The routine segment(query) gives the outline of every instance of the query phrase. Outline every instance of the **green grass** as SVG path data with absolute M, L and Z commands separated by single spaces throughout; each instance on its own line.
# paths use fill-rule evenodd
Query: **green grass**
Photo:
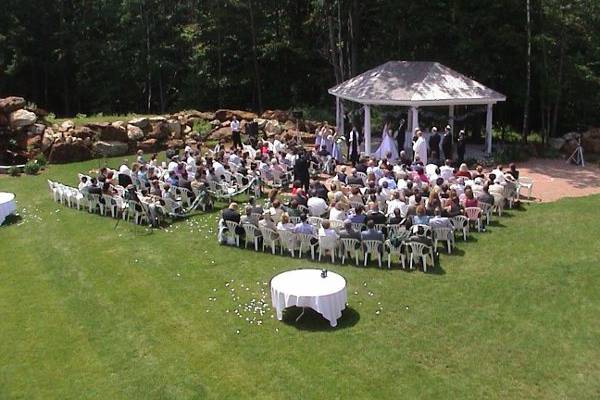
M 278 272 L 292 268 L 315 266 L 313 262 L 219 246 L 215 239 L 216 214 L 198 216 L 152 233 L 122 222 L 115 228 L 116 221 L 59 206 L 49 199 L 44 179 L 51 178 L 74 184 L 76 172 L 97 168 L 97 161 L 52 167 L 40 176 L 0 177 L 0 190 L 16 192 L 22 219 L 0 230 L 0 399 L 331 399 L 458 398 L 462 399 L 557 398 L 591 399 L 600 397 L 600 227 L 597 223 L 600 196 L 572 199 L 510 211 L 482 234 L 475 233 L 450 256 L 443 255 L 435 273 L 392 271 L 320 264 L 347 277 L 349 308 L 335 330 L 312 313 L 295 325 L 293 311 L 283 323 L 271 318 L 269 309 L 260 325 L 244 320 L 258 317 L 242 308 L 253 299 L 270 300 L 265 282 Z M 242 311 L 242 319 L 234 315 L 235 308 Z

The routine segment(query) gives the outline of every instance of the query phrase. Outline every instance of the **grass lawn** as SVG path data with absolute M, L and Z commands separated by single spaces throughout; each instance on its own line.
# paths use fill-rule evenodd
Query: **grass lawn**
M 250 310 L 262 300 L 271 305 L 267 283 L 274 274 L 291 268 L 315 266 L 314 262 L 219 246 L 215 239 L 216 213 L 194 217 L 163 230 L 150 232 L 122 222 L 115 228 L 116 221 L 59 206 L 49 199 L 45 179 L 50 178 L 75 185 L 76 173 L 98 166 L 96 161 L 52 167 L 37 177 L 0 177 L 0 191 L 16 192 L 22 219 L 0 229 L 0 399 L 341 399 L 458 398 L 462 399 L 557 398 L 589 399 L 600 398 L 600 253 L 599 196 L 567 200 L 509 211 L 483 234 L 472 233 L 469 242 L 457 241 L 458 247 L 452 256 L 443 255 L 434 273 L 327 265 L 348 280 L 348 307 L 336 330 L 312 313 L 294 324 L 297 311 L 290 311 L 283 322 L 275 320 L 269 307 L 263 316 Z

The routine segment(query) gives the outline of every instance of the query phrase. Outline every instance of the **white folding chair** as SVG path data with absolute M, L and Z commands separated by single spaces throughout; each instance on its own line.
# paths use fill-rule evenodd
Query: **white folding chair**
M 254 245 L 255 251 L 258 251 L 259 240 L 261 236 L 260 231 L 257 226 L 250 224 L 243 224 L 242 226 L 245 232 L 245 248 L 247 248 L 248 243 L 253 243 Z
M 315 258 L 315 249 L 318 244 L 318 241 L 315 235 L 309 234 L 297 233 L 296 235 L 299 245 L 299 247 L 300 259 L 305 251 L 310 249 L 311 253 L 311 257 L 313 261 Z
M 410 260 L 409 264 L 411 269 L 415 268 L 414 267 L 415 258 L 417 259 L 421 258 L 424 270 L 424 272 L 427 272 L 427 262 L 429 258 L 433 267 L 435 264 L 433 254 L 433 248 L 423 243 L 414 241 L 410 241 L 405 243 L 407 243 L 410 255 Z
M 383 241 L 379 240 L 363 240 L 362 242 L 364 250 L 364 265 L 366 267 L 368 260 L 370 254 L 372 260 L 376 255 L 378 262 L 379 269 L 382 267 L 382 261 Z
M 454 234 L 453 229 L 446 227 L 433 227 L 433 246 L 435 251 L 437 251 L 439 241 L 446 241 L 447 245 L 447 250 L 448 254 L 450 254 L 454 245 Z
M 388 269 L 391 269 L 392 256 L 398 256 L 398 257 L 403 269 L 405 268 L 406 258 L 405 252 L 404 250 L 405 246 L 403 241 L 401 241 L 396 245 L 394 246 L 389 239 L 384 242 L 384 246 L 387 252 Z
M 462 215 L 460 215 L 450 218 L 450 221 L 454 229 L 454 233 L 462 231 L 463 235 L 463 240 L 466 241 L 467 239 L 467 235 L 469 231 L 469 225 L 468 218 Z
M 517 182 L 517 199 L 520 199 L 520 191 L 523 187 L 523 189 L 527 189 L 528 193 L 527 196 L 530 201 L 532 197 L 532 190 L 534 182 L 532 178 L 523 176 L 525 177 L 520 177 Z
M 260 229 L 262 235 L 263 243 L 262 250 L 263 248 L 263 252 L 267 246 L 271 247 L 273 256 L 276 252 L 276 247 L 279 242 L 279 236 L 277 232 L 269 228 L 261 226 Z
M 329 252 L 331 256 L 332 263 L 335 263 L 335 255 L 337 247 L 337 238 L 334 236 L 319 236 L 318 240 L 319 244 L 319 253 L 318 260 L 321 261 L 321 258 L 324 253 Z
M 298 245 L 296 235 L 292 231 L 286 230 L 278 230 L 279 237 L 281 246 L 281 254 L 283 255 L 285 250 L 289 251 L 292 257 L 295 257 L 295 252 L 298 248 Z
M 341 238 L 340 240 L 341 246 L 341 250 L 342 264 L 344 264 L 346 255 L 350 255 L 354 254 L 354 258 L 357 267 L 359 264 L 360 253 L 361 249 L 360 242 L 358 239 L 348 238 Z
M 240 229 L 240 224 L 233 221 L 224 221 L 227 227 L 227 232 L 225 233 L 226 237 L 231 238 L 235 243 L 238 248 L 240 244 L 240 236 L 238 233 L 239 227 Z
M 479 233 L 481 231 L 481 227 L 482 209 L 479 207 L 466 207 L 465 210 L 465 216 L 468 218 L 469 222 L 473 222 L 476 223 L 477 229 Z

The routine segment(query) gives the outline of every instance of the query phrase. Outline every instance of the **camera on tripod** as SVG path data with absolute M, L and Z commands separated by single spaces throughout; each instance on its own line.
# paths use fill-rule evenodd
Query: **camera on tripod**
M 576 165 L 585 166 L 585 163 L 583 153 L 583 148 L 581 144 L 581 140 L 582 138 L 580 134 L 577 134 L 576 138 L 575 138 L 577 142 L 577 145 L 575 149 L 571 155 L 567 160 L 567 163 L 573 163 Z

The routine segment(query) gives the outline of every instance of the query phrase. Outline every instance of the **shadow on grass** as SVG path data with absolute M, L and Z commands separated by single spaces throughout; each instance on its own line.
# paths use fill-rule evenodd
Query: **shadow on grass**
M 503 224 L 497 219 L 495 219 L 491 221 L 490 222 L 487 226 L 491 228 L 495 228 L 496 227 L 500 228 L 504 228 L 507 226 Z
M 338 319 L 336 327 L 331 327 L 329 321 L 325 319 L 322 315 L 310 308 L 305 308 L 304 314 L 296 323 L 296 319 L 302 314 L 303 309 L 299 307 L 290 307 L 284 311 L 282 322 L 299 330 L 308 331 L 317 331 L 332 332 L 338 330 L 350 328 L 356 325 L 360 319 L 360 314 L 353 308 L 348 306 L 342 311 L 342 316 Z
M 17 224 L 22 221 L 22 217 L 20 215 L 16 215 L 12 214 L 7 216 L 1 226 L 2 227 L 6 227 L 8 226 Z

